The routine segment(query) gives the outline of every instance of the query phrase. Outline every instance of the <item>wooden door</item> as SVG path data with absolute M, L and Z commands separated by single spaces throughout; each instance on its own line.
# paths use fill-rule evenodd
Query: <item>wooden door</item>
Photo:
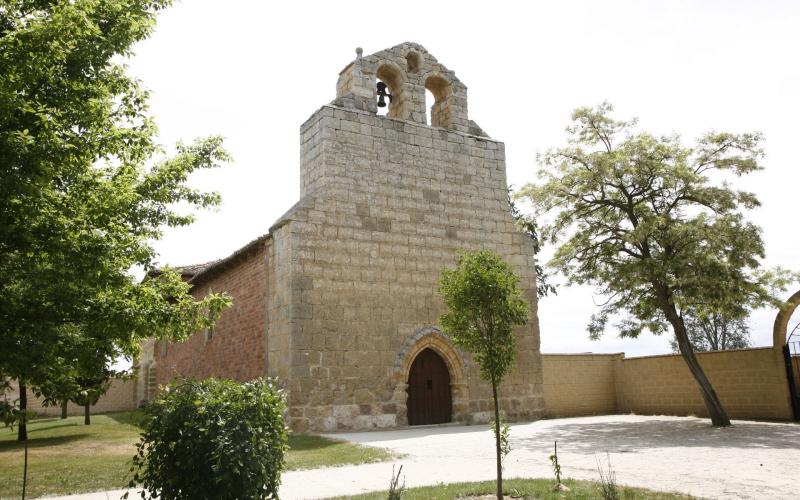
M 442 358 L 434 351 L 430 349 L 423 349 L 413 361 L 409 374 L 408 387 L 407 412 L 409 425 L 417 425 L 446 423 L 451 421 L 452 405 L 449 370 Z

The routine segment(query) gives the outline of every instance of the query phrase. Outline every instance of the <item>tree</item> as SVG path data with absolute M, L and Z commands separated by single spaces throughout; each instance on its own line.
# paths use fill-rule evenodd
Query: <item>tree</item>
M 750 346 L 750 335 L 749 326 L 744 318 L 729 318 L 717 313 L 713 313 L 706 317 L 699 317 L 691 310 L 687 310 L 684 314 L 684 320 L 690 342 L 694 350 L 699 352 L 746 348 Z M 673 351 L 678 351 L 678 343 L 673 339 L 670 344 Z
M 513 190 L 510 186 L 508 189 L 508 198 L 511 214 L 515 221 L 519 230 L 532 241 L 534 257 L 534 265 L 536 275 L 537 297 L 542 298 L 550 294 L 556 295 L 557 291 L 556 287 L 550 280 L 550 275 L 535 258 L 541 249 L 541 244 L 537 222 L 534 218 L 520 211 L 514 200 Z
M 796 276 L 782 271 L 760 271 L 759 260 L 765 254 L 759 228 L 743 218 L 742 211 L 759 205 L 753 194 L 732 189 L 728 184 L 711 182 L 727 172 L 742 175 L 761 169 L 761 134 L 712 132 L 701 137 L 693 147 L 682 146 L 679 136 L 658 137 L 634 130 L 634 123 L 612 119 L 612 108 L 607 102 L 596 108 L 580 108 L 573 113 L 573 125 L 567 129 L 571 137 L 567 146 L 547 152 L 543 157 L 542 183 L 526 185 L 519 194 L 532 202 L 538 217 L 554 211 L 552 223 L 542 230 L 548 239 L 560 243 L 550 264 L 567 276 L 570 283 L 595 285 L 608 299 L 589 324 L 590 337 L 598 338 L 612 315 L 625 315 L 618 325 L 621 337 L 637 337 L 645 328 L 658 335 L 671 327 L 680 352 L 699 387 L 714 426 L 725 426 L 731 424 L 712 386 L 696 358 L 686 329 L 685 314 L 690 309 L 703 319 L 717 313 L 730 317 L 742 316 L 746 308 L 778 303 L 775 293 Z
M 503 499 L 502 480 L 502 469 L 503 441 L 507 439 L 507 428 L 502 429 L 498 400 L 498 387 L 513 365 L 516 349 L 513 327 L 528 322 L 529 308 L 518 287 L 519 279 L 510 266 L 494 253 L 485 250 L 461 253 L 457 259 L 457 266 L 453 269 L 443 268 L 439 283 L 439 292 L 449 311 L 439 319 L 443 329 L 451 337 L 454 343 L 472 353 L 480 369 L 480 377 L 491 383 L 494 408 L 494 428 L 496 451 L 497 481 L 497 497 Z
M 51 374 L 45 381 L 34 388 L 36 396 L 42 396 L 44 406 L 62 406 L 62 418 L 66 418 L 67 403 L 71 401 L 84 407 L 85 424 L 90 425 L 90 406 L 96 404 L 99 399 L 110 387 L 112 379 L 127 376 L 126 372 L 115 371 L 110 368 L 113 362 L 123 354 L 113 343 L 95 340 L 96 335 L 90 335 L 73 325 L 63 325 L 59 340 L 59 348 L 60 356 L 52 361 L 59 364 L 51 367 Z
M 186 186 L 188 176 L 196 170 L 215 167 L 229 159 L 218 136 L 200 140 L 189 145 L 177 144 L 174 156 L 164 157 L 164 149 L 156 142 L 157 130 L 147 111 L 147 94 L 138 81 L 128 76 L 119 60 L 130 55 L 132 46 L 152 33 L 156 14 L 172 2 L 165 0 L 126 0 L 55 2 L 20 0 L 0 4 L 0 143 L 0 346 L 0 372 L 18 381 L 21 391 L 44 386 L 60 376 L 56 370 L 67 369 L 61 351 L 75 331 L 106 353 L 114 350 L 135 357 L 141 339 L 150 336 L 179 340 L 212 324 L 230 299 L 212 294 L 199 301 L 189 296 L 189 286 L 170 270 L 143 282 L 134 278 L 131 269 L 153 270 L 156 257 L 152 242 L 161 236 L 163 228 L 191 224 L 194 215 L 177 211 L 176 207 L 212 207 L 220 202 L 218 194 L 200 192 Z M 19 439 L 26 439 L 26 425 L 19 425 Z

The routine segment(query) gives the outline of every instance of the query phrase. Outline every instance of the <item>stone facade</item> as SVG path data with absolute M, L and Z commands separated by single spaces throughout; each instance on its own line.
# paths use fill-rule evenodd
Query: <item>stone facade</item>
M 196 285 L 194 293 L 229 291 L 235 306 L 225 311 L 209 342 L 203 331 L 181 345 L 155 346 L 153 363 L 161 382 L 175 374 L 203 377 L 213 375 L 244 380 L 265 374 L 275 377 L 285 386 L 291 426 L 297 431 L 380 428 L 406 425 L 406 386 L 412 361 L 426 347 L 441 356 L 450 372 L 453 421 L 487 422 L 491 413 L 491 393 L 470 356 L 456 348 L 436 326 L 444 308 L 436 292 L 440 269 L 454 265 L 458 250 L 490 249 L 501 255 L 516 269 L 531 307 L 530 323 L 518 330 L 518 357 L 513 371 L 501 387 L 501 406 L 509 421 L 538 419 L 543 413 L 542 375 L 536 302 L 533 250 L 528 240 L 518 232 L 508 209 L 504 143 L 491 139 L 467 116 L 467 88 L 419 44 L 405 43 L 369 56 L 361 54 L 340 73 L 336 100 L 315 112 L 301 127 L 300 201 L 271 227 L 270 232 L 227 259 L 194 268 L 185 277 Z M 387 116 L 377 115 L 375 86 L 378 79 L 385 82 L 392 97 Z M 425 88 L 433 93 L 430 127 L 426 122 Z

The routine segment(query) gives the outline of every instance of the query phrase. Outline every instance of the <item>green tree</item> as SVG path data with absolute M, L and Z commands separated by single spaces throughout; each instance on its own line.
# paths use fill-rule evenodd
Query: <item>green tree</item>
M 454 343 L 472 353 L 480 369 L 481 378 L 491 383 L 494 408 L 494 428 L 496 451 L 497 481 L 497 497 L 502 499 L 502 469 L 503 441 L 507 439 L 507 429 L 501 429 L 501 419 L 498 401 L 498 387 L 512 367 L 516 352 L 516 345 L 513 327 L 527 323 L 530 308 L 518 287 L 519 279 L 510 266 L 494 253 L 487 250 L 461 253 L 457 259 L 457 266 L 453 269 L 442 269 L 438 291 L 449 311 L 439 319 L 443 329 L 451 338 Z
M 94 405 L 110 386 L 111 379 L 126 376 L 126 372 L 118 372 L 110 368 L 114 361 L 124 354 L 115 345 L 104 340 L 96 340 L 97 336 L 88 334 L 74 325 L 63 325 L 58 338 L 59 357 L 51 359 L 50 374 L 45 381 L 34 387 L 34 394 L 43 397 L 44 406 L 62 406 L 62 418 L 66 418 L 67 404 L 70 400 L 79 405 L 84 406 L 85 424 L 89 424 L 89 406 Z
M 744 317 L 730 318 L 718 313 L 713 313 L 705 317 L 700 317 L 692 310 L 688 310 L 683 314 L 690 343 L 695 351 L 702 352 L 746 348 L 750 346 L 750 330 Z M 673 351 L 679 351 L 677 342 L 673 339 L 669 342 Z
M 152 242 L 160 237 L 164 227 L 188 225 L 194 219 L 191 213 L 179 213 L 175 207 L 211 207 L 219 204 L 219 195 L 187 188 L 186 179 L 195 170 L 215 167 L 229 159 L 216 136 L 187 145 L 179 144 L 170 158 L 156 141 L 157 129 L 147 111 L 147 93 L 137 80 L 127 75 L 120 61 L 131 54 L 132 46 L 152 33 L 156 14 L 172 2 L 165 0 L 60 1 L 20 0 L 0 2 L 0 237 L 0 372 L 18 381 L 21 389 L 41 387 L 58 377 L 54 367 L 64 367 L 60 349 L 75 329 L 94 343 L 109 346 L 130 357 L 136 354 L 141 338 L 153 336 L 178 340 L 211 324 L 229 299 L 216 294 L 197 301 L 188 294 L 189 286 L 170 270 L 142 283 L 131 274 L 132 269 L 152 270 L 156 256 Z M 26 425 L 19 425 L 19 439 L 26 439 Z
M 634 130 L 634 122 L 618 121 L 609 116 L 613 108 L 607 102 L 596 108 L 580 108 L 574 112 L 568 145 L 543 155 L 542 183 L 524 187 L 520 194 L 532 202 L 539 217 L 554 211 L 553 222 L 542 232 L 559 245 L 550 264 L 567 276 L 570 283 L 594 285 L 608 300 L 588 325 L 591 338 L 600 336 L 611 316 L 623 315 L 617 326 L 622 337 L 637 337 L 645 328 L 658 335 L 671 327 L 679 350 L 700 388 L 713 425 L 724 426 L 731 424 L 712 386 L 698 362 L 687 331 L 685 315 L 690 308 L 702 319 L 718 313 L 732 318 L 743 315 L 745 308 L 778 303 L 775 293 L 795 278 L 791 273 L 758 269 L 765 250 L 758 227 L 744 219 L 742 211 L 759 205 L 753 194 L 732 189 L 727 183 L 715 183 L 725 172 L 741 175 L 761 169 L 760 135 L 713 132 L 702 136 L 693 147 L 683 146 L 678 135 L 659 137 Z
M 556 295 L 557 291 L 556 286 L 550 280 L 551 276 L 538 261 L 535 256 L 540 252 L 541 248 L 540 232 L 535 218 L 521 211 L 515 202 L 513 190 L 511 186 L 508 189 L 508 198 L 511 214 L 517 225 L 518 230 L 531 240 L 534 256 L 534 266 L 536 275 L 537 297 L 542 298 L 550 294 Z

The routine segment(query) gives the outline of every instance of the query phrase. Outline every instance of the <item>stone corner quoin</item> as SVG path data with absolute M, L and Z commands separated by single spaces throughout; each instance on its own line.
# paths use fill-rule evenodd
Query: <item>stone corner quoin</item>
M 504 143 L 489 138 L 467 115 L 467 88 L 419 44 L 404 43 L 365 57 L 362 52 L 340 72 L 334 102 L 321 107 L 301 126 L 300 201 L 270 227 L 270 231 L 224 259 L 184 269 L 196 295 L 227 290 L 235 304 L 223 314 L 213 332 L 199 332 L 183 344 L 148 343 L 141 363 L 143 385 L 163 384 L 174 376 L 221 377 L 246 380 L 265 375 L 277 378 L 286 390 L 290 426 L 296 431 L 326 431 L 398 427 L 411 423 L 485 423 L 491 418 L 491 391 L 469 354 L 457 349 L 436 325 L 445 308 L 436 291 L 441 268 L 454 265 L 458 250 L 489 249 L 501 255 L 517 272 L 532 312 L 528 324 L 518 329 L 518 351 L 514 369 L 501 386 L 501 407 L 509 421 L 540 419 L 544 406 L 532 245 L 516 228 L 508 207 Z M 385 117 L 377 113 L 376 81 L 383 81 L 392 97 Z M 432 93 L 436 102 L 425 104 L 425 89 Z M 431 124 L 427 124 L 426 105 L 431 107 Z M 152 397 L 152 386 L 140 391 Z

